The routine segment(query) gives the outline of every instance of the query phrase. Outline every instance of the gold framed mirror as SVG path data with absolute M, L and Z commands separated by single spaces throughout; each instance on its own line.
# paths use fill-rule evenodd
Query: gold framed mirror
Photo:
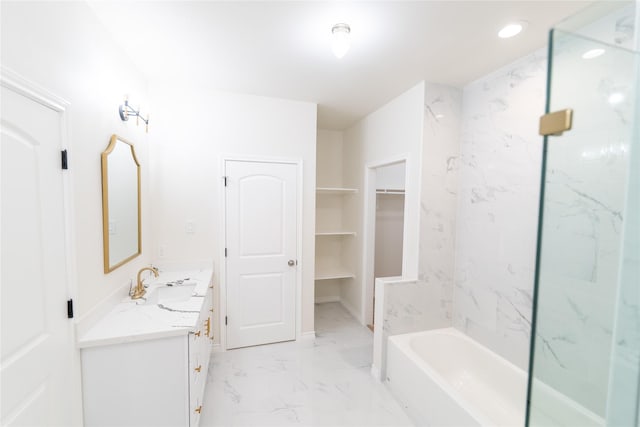
M 140 166 L 132 143 L 116 135 L 112 136 L 106 149 L 101 155 L 102 180 L 103 226 L 104 268 L 105 274 L 114 270 L 141 254 L 141 181 Z

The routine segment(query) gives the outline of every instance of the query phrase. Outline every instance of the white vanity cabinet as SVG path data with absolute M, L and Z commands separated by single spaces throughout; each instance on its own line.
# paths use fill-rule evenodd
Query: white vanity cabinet
M 84 423 L 86 427 L 95 426 L 198 426 L 203 404 L 203 398 L 213 338 L 212 332 L 213 308 L 212 286 L 206 281 L 189 300 L 178 303 L 161 303 L 144 306 L 128 301 L 123 302 L 80 339 L 82 370 Z M 127 327 L 128 322 L 134 322 L 131 327 Z

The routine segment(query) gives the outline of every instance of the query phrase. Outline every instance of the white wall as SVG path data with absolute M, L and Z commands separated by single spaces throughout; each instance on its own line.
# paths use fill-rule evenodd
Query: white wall
M 404 237 L 404 259 L 403 276 L 409 278 L 417 277 L 418 267 L 419 217 L 420 207 L 420 187 L 423 120 L 424 82 L 421 82 L 367 116 L 345 131 L 344 146 L 344 181 L 361 190 L 349 200 L 350 205 L 346 210 L 351 216 L 350 220 L 356 227 L 358 234 L 354 241 L 353 253 L 366 254 L 373 262 L 373 240 L 366 252 L 364 246 L 363 237 L 365 230 L 364 216 L 365 190 L 365 175 L 367 167 L 379 165 L 402 156 L 407 157 L 406 202 L 405 209 L 406 213 Z M 357 278 L 346 286 L 342 286 L 341 301 L 353 312 L 359 315 L 361 321 L 369 320 L 373 314 L 371 307 L 364 313 L 363 299 L 373 300 L 373 279 L 367 284 L 368 294 L 363 296 L 363 291 L 366 281 L 363 270 L 363 260 L 359 257 L 356 270 Z M 370 191 L 375 194 L 375 181 L 372 180 Z
M 402 243 L 404 225 L 404 195 L 400 194 L 377 194 L 376 201 L 375 253 L 374 258 L 374 278 L 402 276 L 403 241 Z
M 149 166 L 147 136 L 142 126 L 120 120 L 118 110 L 125 94 L 129 94 L 132 101 L 148 105 L 147 85 L 145 79 L 119 47 L 115 46 L 108 34 L 87 5 L 81 2 L 2 2 L 2 65 L 35 82 L 71 103 L 68 116 L 69 130 L 69 157 L 75 203 L 74 208 L 77 261 L 77 291 L 76 306 L 77 314 L 81 316 L 134 276 L 138 269 L 149 262 L 150 221 L 148 177 Z M 107 275 L 103 274 L 101 174 L 100 154 L 107 147 L 111 134 L 117 134 L 134 143 L 142 170 L 143 254 L 130 263 Z
M 130 94 L 133 101 L 148 105 L 146 81 L 126 55 L 112 41 L 105 29 L 84 2 L 2 2 L 1 31 L 1 64 L 71 103 L 67 115 L 70 171 L 73 203 L 72 213 L 75 237 L 76 271 L 71 272 L 72 287 L 71 294 L 75 302 L 76 318 L 81 317 L 112 293 L 127 285 L 138 269 L 149 262 L 150 234 L 148 137 L 143 127 L 136 127 L 134 123 L 123 123 L 118 116 L 118 107 L 122 102 L 124 94 Z M 117 134 L 135 143 L 136 153 L 141 163 L 142 183 L 143 230 L 142 255 L 131 262 L 109 274 L 103 274 L 102 207 L 100 154 L 107 147 L 111 134 Z M 81 403 L 79 393 L 71 396 L 78 411 Z
M 302 324 L 297 327 L 304 333 L 314 331 L 314 241 L 315 219 L 316 104 L 253 96 L 222 93 L 207 89 L 206 83 L 181 86 L 175 82 L 167 84 L 152 84 L 155 134 L 151 150 L 153 164 L 152 175 L 153 210 L 154 214 L 153 259 L 163 268 L 173 268 L 188 265 L 214 265 L 215 281 L 216 311 L 220 309 L 218 298 L 220 286 L 221 251 L 224 247 L 224 237 L 221 233 L 221 220 L 222 158 L 226 155 L 265 159 L 288 159 L 301 161 L 303 170 L 302 259 L 298 267 L 302 269 Z M 188 221 L 194 224 L 195 232 L 190 234 L 184 229 Z M 219 338 L 219 325 L 216 321 L 214 330 Z

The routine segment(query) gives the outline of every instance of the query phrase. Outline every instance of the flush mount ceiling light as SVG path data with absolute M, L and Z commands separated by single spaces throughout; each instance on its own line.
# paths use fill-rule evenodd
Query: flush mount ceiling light
M 585 52 L 582 56 L 583 59 L 593 59 L 598 57 L 604 54 L 605 53 L 605 49 L 599 48 L 595 48 L 597 49 L 592 49 Z
M 500 38 L 510 38 L 515 36 L 522 32 L 526 25 L 525 21 L 521 21 L 515 22 L 509 24 L 504 27 L 497 33 Z
M 348 24 L 344 23 L 338 23 L 332 27 L 332 48 L 334 55 L 338 58 L 342 58 L 346 54 L 349 49 L 350 45 L 349 34 L 350 36 L 350 28 Z

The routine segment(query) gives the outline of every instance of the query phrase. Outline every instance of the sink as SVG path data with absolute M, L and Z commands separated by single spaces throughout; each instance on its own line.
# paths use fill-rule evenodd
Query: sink
M 174 302 L 185 301 L 191 298 L 195 289 L 196 284 L 188 284 L 190 285 L 166 286 L 166 285 L 155 288 L 149 291 L 147 291 L 145 305 L 149 305 L 162 304 L 170 302 Z

